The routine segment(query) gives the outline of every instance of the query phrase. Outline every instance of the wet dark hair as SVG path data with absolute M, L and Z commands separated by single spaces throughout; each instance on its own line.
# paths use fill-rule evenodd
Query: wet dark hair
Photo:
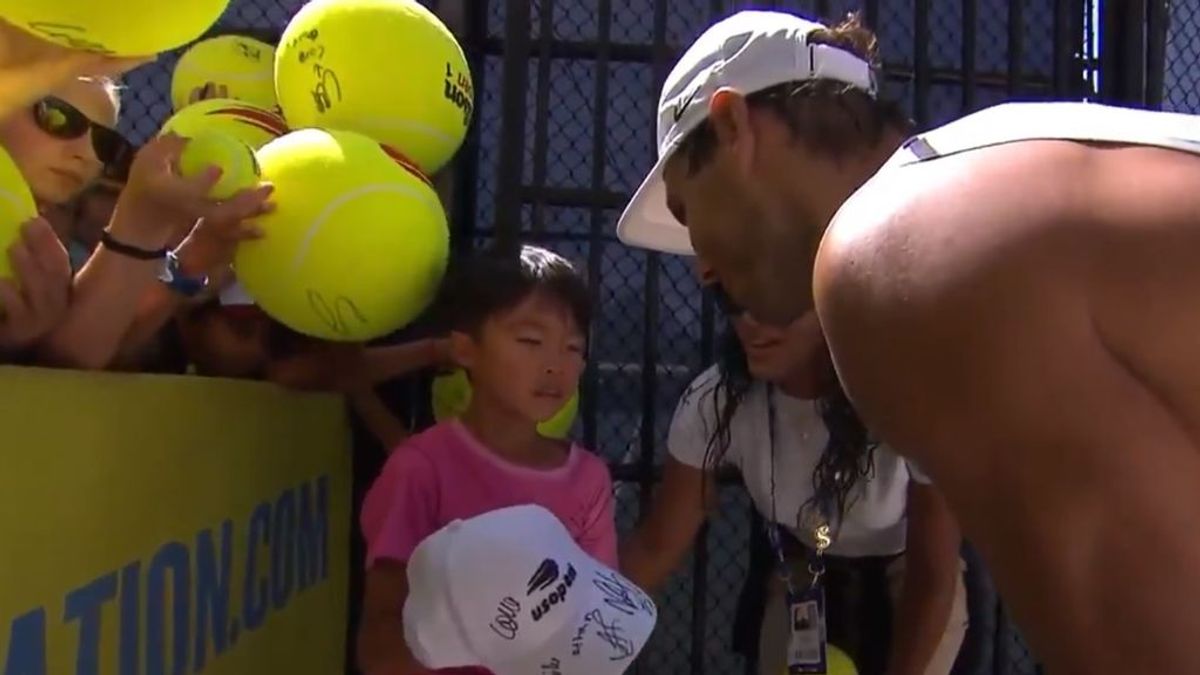
M 879 144 L 889 129 L 909 135 L 914 125 L 899 102 L 868 93 L 848 84 L 827 79 L 788 82 L 746 95 L 747 106 L 758 108 L 767 108 L 779 115 L 806 150 L 827 155 L 839 155 L 867 150 Z M 867 62 L 877 72 L 880 67 L 876 35 L 862 24 L 859 14 L 853 12 L 837 25 L 815 31 L 808 38 L 809 44 L 827 44 L 851 53 Z M 704 167 L 714 156 L 718 145 L 715 129 L 706 121 L 689 134 L 680 148 L 680 156 L 686 157 L 690 173 Z
M 831 519 L 834 529 L 853 503 L 851 494 L 862 479 L 868 479 L 874 474 L 874 453 L 878 443 L 874 441 L 841 387 L 837 384 L 814 403 L 830 437 L 812 474 L 813 496 L 801 507 L 801 511 L 828 505 L 832 512 L 822 514 Z M 703 464 L 706 471 L 716 471 L 722 464 L 731 444 L 731 427 L 741 404 L 756 382 L 750 372 L 744 349 L 733 330 L 726 330 L 722 338 L 718 361 L 718 380 L 708 401 L 715 424 L 708 439 Z M 774 396 L 773 386 L 768 384 L 768 396 Z M 796 514 L 780 514 L 785 521 Z M 773 463 L 775 449 L 773 444 L 770 449 Z M 787 432 L 777 429 L 772 433 Z
M 515 307 L 534 293 L 543 293 L 561 304 L 570 314 L 581 332 L 587 335 L 591 317 L 591 299 L 585 280 L 568 260 L 546 249 L 526 245 L 515 251 L 507 247 L 492 249 L 461 261 L 449 271 L 438 300 L 440 323 L 445 330 L 476 333 L 489 318 Z

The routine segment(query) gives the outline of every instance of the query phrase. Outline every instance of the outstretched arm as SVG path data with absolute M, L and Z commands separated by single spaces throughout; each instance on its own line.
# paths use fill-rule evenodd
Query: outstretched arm
M 640 587 L 651 593 L 658 591 L 678 566 L 691 547 L 694 539 L 707 517 L 705 498 L 712 499 L 716 492 L 716 484 L 704 470 L 687 465 L 669 456 L 665 460 L 663 479 L 656 492 L 650 512 L 638 525 L 635 531 L 621 542 L 619 559 L 622 573 Z
M 908 525 L 903 577 L 896 612 L 888 672 L 892 675 L 924 675 L 941 642 L 949 621 L 961 572 L 959 554 L 961 539 L 956 523 L 943 499 L 934 487 L 911 482 L 909 486 L 907 515 Z

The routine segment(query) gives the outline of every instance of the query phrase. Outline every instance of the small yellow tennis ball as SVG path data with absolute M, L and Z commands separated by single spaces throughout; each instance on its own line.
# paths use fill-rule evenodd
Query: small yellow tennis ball
M 471 401 L 471 385 L 464 370 L 456 369 L 450 372 L 439 375 L 433 380 L 431 390 L 431 402 L 435 419 L 441 421 L 459 417 L 465 412 Z M 578 394 L 576 391 L 555 415 L 537 425 L 538 432 L 543 436 L 556 439 L 565 439 L 570 431 L 578 411 Z
M 441 282 L 450 248 L 445 212 L 428 179 L 365 136 L 351 132 L 310 129 L 290 133 L 264 146 L 257 154 L 263 178 L 273 184 L 275 210 L 255 220 L 265 237 L 239 245 L 235 258 L 236 277 L 256 303 L 272 317 L 296 331 L 325 340 L 364 341 L 393 332 L 408 323 L 426 308 Z
M 21 172 L 7 151 L 0 147 L 0 278 L 11 279 L 13 275 L 7 252 L 10 246 L 19 239 L 22 225 L 39 214 L 32 194 Z
M 473 114 L 474 98 L 472 79 L 461 47 L 443 23 L 416 0 L 313 0 L 301 8 L 286 28 L 275 56 L 276 93 L 285 117 L 293 127 L 339 128 L 359 132 L 400 151 L 430 176 L 447 163 L 461 144 Z
M 248 145 L 234 137 L 224 133 L 207 131 L 190 138 L 179 158 L 179 169 L 181 174 L 185 176 L 197 175 L 210 166 L 218 166 L 222 171 L 221 176 L 208 195 L 214 199 L 227 199 L 238 192 L 255 186 L 259 180 L 260 170 L 253 151 Z
M 857 675 L 858 671 L 852 659 L 841 649 L 833 645 L 827 645 L 826 653 L 827 671 L 828 675 Z
M 181 46 L 201 35 L 220 18 L 230 0 L 193 0 L 166 2 L 162 0 L 120 0 L 0 0 L 0 17 L 44 39 L 76 49 L 118 56 L 149 56 Z
M 192 92 L 210 82 L 226 88 L 227 98 L 240 101 L 272 111 L 277 105 L 274 88 L 273 71 L 275 47 L 250 37 L 226 35 L 201 41 L 188 48 L 179 59 L 172 74 L 171 98 L 174 111 L 187 107 Z
M 282 117 L 266 109 L 230 99 L 211 99 L 189 105 L 177 112 L 163 124 L 161 133 L 171 132 L 190 138 L 207 131 L 215 131 L 230 135 L 244 142 L 254 150 L 287 133 L 287 126 Z

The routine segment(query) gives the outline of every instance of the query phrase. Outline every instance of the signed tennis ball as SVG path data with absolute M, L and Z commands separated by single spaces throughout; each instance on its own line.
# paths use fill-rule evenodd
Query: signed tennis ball
M 286 28 L 275 56 L 276 93 L 285 117 L 292 126 L 345 129 L 367 135 L 409 157 L 427 175 L 432 175 L 448 162 L 462 142 L 472 116 L 474 101 L 472 78 L 461 47 L 444 24 L 416 0 L 313 0 L 301 8 Z
M 181 46 L 201 35 L 214 24 L 229 4 L 229 0 L 191 0 L 167 2 L 159 0 L 0 0 L 0 18 L 44 39 L 75 49 L 126 57 L 150 56 Z
M 227 97 L 269 110 L 275 109 L 277 105 L 274 88 L 273 71 L 275 47 L 252 38 L 232 35 L 224 35 L 201 41 L 188 48 L 179 59 L 172 74 L 171 98 L 174 111 L 187 107 L 192 92 L 210 82 L 225 88 Z
M 272 183 L 275 209 L 255 220 L 265 236 L 239 245 L 234 265 L 238 280 L 263 311 L 294 330 L 318 338 L 343 341 L 365 341 L 391 333 L 417 317 L 431 301 L 444 275 L 449 249 L 449 234 L 442 204 L 425 176 L 370 138 L 351 132 L 308 129 L 288 134 L 262 147 L 257 154 L 263 179 Z

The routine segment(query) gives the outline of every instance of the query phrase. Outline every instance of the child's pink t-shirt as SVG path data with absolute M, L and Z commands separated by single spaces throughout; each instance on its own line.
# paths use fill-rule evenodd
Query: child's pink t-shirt
M 459 421 L 444 422 L 414 436 L 395 449 L 364 499 L 360 520 L 367 547 L 366 564 L 368 569 L 381 559 L 405 563 L 422 540 L 450 522 L 511 506 L 529 504 L 541 505 L 556 515 L 584 551 L 612 568 L 617 568 L 617 545 L 611 477 L 603 460 L 577 445 L 572 445 L 565 463 L 556 469 L 541 470 L 512 464 L 487 449 Z M 487 672 L 476 669 L 451 669 L 436 672 Z

